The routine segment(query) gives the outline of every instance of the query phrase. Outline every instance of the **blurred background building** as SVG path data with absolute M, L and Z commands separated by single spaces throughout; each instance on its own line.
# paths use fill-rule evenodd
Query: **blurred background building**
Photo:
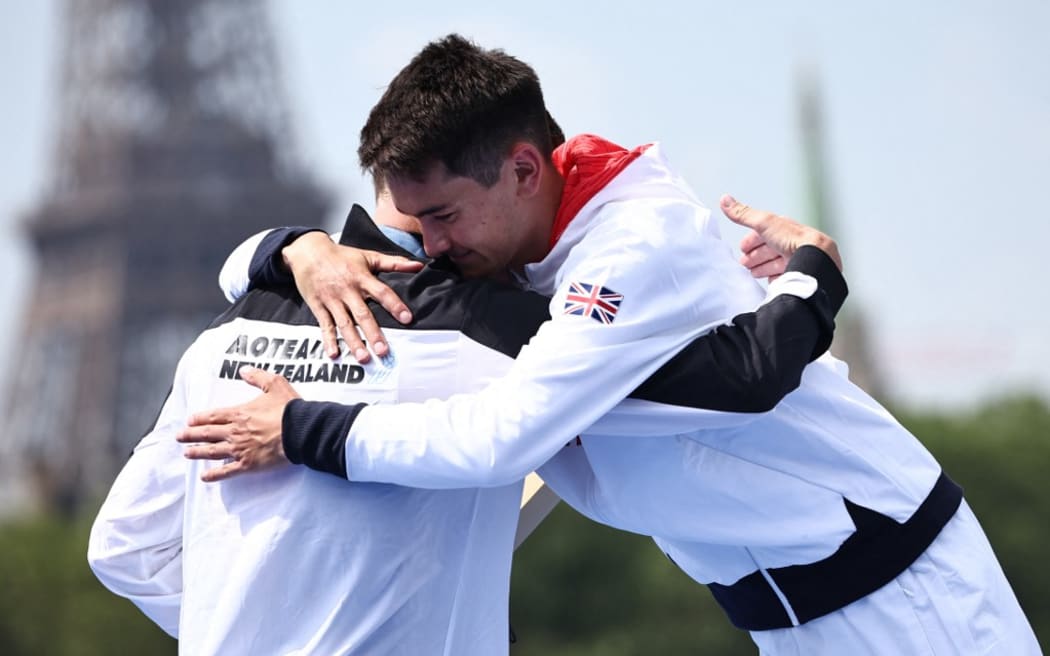
M 842 215 L 836 207 L 834 190 L 833 169 L 829 164 L 829 153 L 819 80 L 813 68 L 805 68 L 796 76 L 798 125 L 801 139 L 803 160 L 802 170 L 805 203 L 803 212 L 798 218 L 841 241 L 845 233 L 841 222 L 835 218 Z M 869 334 L 869 324 L 865 316 L 864 302 L 854 290 L 837 317 L 835 334 L 831 349 L 832 354 L 848 364 L 850 380 L 876 398 L 884 402 L 888 400 L 883 375 L 879 370 L 873 344 Z M 849 252 L 848 244 L 839 244 L 843 252 Z
M 5 400 L 0 446 L 0 513 L 38 506 L 72 513 L 82 501 L 97 499 L 158 413 L 180 354 L 224 305 L 215 277 L 227 253 L 248 234 L 292 220 L 316 225 L 323 217 L 327 202 L 296 161 L 283 89 L 265 3 L 257 0 L 67 0 L 62 14 L 60 111 L 50 183 L 41 204 L 22 222 L 38 266 L 19 337 L 6 343 L 17 352 Z

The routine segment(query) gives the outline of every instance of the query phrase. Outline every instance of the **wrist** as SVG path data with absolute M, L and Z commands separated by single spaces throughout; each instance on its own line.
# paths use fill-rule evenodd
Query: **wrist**
M 331 243 L 327 234 L 321 231 L 312 231 L 298 236 L 281 249 L 281 261 L 286 271 L 294 273 L 297 269 L 297 265 L 312 259 L 311 253 L 315 253 L 316 249 L 325 247 Z
M 825 253 L 834 263 L 841 273 L 843 269 L 841 257 L 838 249 L 837 242 L 829 236 L 820 232 L 818 232 L 805 242 L 807 244 L 816 247 Z

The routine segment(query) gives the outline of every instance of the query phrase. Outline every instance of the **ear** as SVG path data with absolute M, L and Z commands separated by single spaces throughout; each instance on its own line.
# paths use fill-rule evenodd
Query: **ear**
M 544 173 L 544 165 L 545 159 L 536 146 L 528 142 L 518 142 L 512 147 L 509 159 L 512 166 L 515 184 L 517 189 L 517 196 L 530 197 L 538 193 L 542 177 Z

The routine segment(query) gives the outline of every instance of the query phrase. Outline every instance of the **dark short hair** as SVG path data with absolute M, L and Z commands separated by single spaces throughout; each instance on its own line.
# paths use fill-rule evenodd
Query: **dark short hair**
M 436 163 L 442 163 L 452 174 L 469 177 L 488 188 L 498 180 L 501 165 L 513 144 L 523 140 L 534 144 L 548 159 L 553 149 L 551 129 L 556 129 L 561 142 L 564 138 L 546 110 L 538 77 L 530 66 L 500 50 L 484 50 L 456 33 L 427 44 L 395 78 L 371 112 L 362 132 L 358 153 L 362 167 L 376 177 L 409 177 L 420 180 Z
M 550 136 L 552 149 L 562 145 L 566 140 L 563 130 L 551 115 L 547 112 L 546 116 L 548 127 L 548 131 Z

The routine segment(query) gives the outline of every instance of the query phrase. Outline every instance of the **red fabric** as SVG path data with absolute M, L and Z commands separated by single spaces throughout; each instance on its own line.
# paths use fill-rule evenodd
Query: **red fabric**
M 554 246 L 570 222 L 588 201 L 652 144 L 646 144 L 629 151 L 618 145 L 595 135 L 583 134 L 570 139 L 553 151 L 552 158 L 554 166 L 564 179 L 565 184 L 551 234 L 550 247 Z

